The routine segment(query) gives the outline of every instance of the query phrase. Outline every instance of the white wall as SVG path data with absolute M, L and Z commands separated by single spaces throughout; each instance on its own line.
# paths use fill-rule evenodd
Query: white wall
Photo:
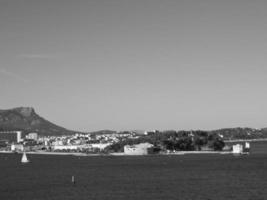
M 142 144 L 132 145 L 128 145 L 124 146 L 124 153 L 127 155 L 147 155 L 148 153 L 148 148 L 152 147 L 154 145 L 147 143 L 140 143 Z

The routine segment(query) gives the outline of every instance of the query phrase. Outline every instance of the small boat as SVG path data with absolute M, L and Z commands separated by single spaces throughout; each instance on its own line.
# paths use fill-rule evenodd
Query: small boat
M 23 152 L 23 157 L 22 155 L 21 163 L 29 163 L 30 162 L 27 157 L 26 152 Z

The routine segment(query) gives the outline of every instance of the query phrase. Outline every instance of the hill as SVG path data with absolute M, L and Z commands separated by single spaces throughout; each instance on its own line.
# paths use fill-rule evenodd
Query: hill
M 238 127 L 236 128 L 226 128 L 217 130 L 209 131 L 212 133 L 218 134 L 222 136 L 223 136 L 224 140 L 230 140 L 247 139 L 260 139 L 267 138 L 267 129 L 265 128 L 261 129 L 245 128 Z
M 19 130 L 23 131 L 24 135 L 30 132 L 36 132 L 40 135 L 44 136 L 48 136 L 53 135 L 53 136 L 74 134 L 75 132 L 56 125 L 41 117 L 35 112 L 34 108 L 28 107 L 20 107 L 11 109 L 4 110 L 0 110 L 0 131 L 4 131 Z
M 90 132 L 90 134 L 95 135 L 107 135 L 117 133 L 116 131 L 110 130 L 98 130 L 100 131 L 96 131 Z

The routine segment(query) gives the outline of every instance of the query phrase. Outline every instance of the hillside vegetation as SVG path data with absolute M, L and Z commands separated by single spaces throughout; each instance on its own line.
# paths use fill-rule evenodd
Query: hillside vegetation
M 19 108 L 15 108 L 6 110 L 0 110 L 0 130 L 3 131 L 21 130 L 22 132 L 26 134 L 30 132 L 36 132 L 40 135 L 46 136 L 51 135 L 67 135 L 74 134 L 74 132 L 54 124 L 43 118 L 38 115 L 33 108 L 27 107 L 17 107 Z

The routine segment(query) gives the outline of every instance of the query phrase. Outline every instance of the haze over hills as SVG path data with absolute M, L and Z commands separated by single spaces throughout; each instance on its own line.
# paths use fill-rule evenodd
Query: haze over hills
M 76 133 L 76 132 L 69 130 L 68 130 L 53 123 L 45 119 L 40 116 L 35 112 L 34 108 L 28 107 L 18 107 L 16 108 L 4 110 L 0 110 L 0 130 L 5 131 L 16 130 L 20 130 L 27 134 L 27 133 L 32 132 L 36 132 L 40 135 L 46 136 L 51 135 L 68 135 Z

